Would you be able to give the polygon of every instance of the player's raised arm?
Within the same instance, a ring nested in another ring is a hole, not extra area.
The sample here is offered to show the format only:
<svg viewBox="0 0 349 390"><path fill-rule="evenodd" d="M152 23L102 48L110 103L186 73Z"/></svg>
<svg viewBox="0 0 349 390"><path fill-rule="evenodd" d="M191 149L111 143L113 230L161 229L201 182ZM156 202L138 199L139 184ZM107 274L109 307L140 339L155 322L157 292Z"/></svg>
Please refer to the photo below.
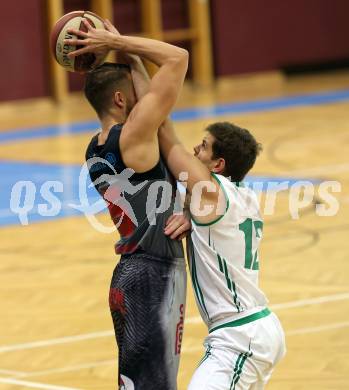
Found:
<svg viewBox="0 0 349 390"><path fill-rule="evenodd" d="M123 51L141 56L158 65L159 69L150 82L149 91L138 102L132 110L125 123L120 138L120 147L123 159L126 165L138 172L143 172L152 168L157 162L159 158L159 153L157 135L158 128L168 115L176 101L184 80L188 64L188 51L163 42L145 38L124 36L115 34L110 31L95 29L85 22L87 33L75 30L71 32L82 39L67 40L68 44L83 46L83 48L69 54L74 56L88 52L97 52L108 48Z"/></svg>
<svg viewBox="0 0 349 390"><path fill-rule="evenodd" d="M216 186L216 182L212 177L211 173L208 167L206 166L192 154L187 151L176 135L173 124L170 119L166 119L166 120L159 129L159 141L161 153L165 159L168 166L173 175L179 180L180 174L184 172L188 174L187 185L187 189L191 192L196 184L200 182L213 182ZM207 195L212 198L217 197L211 192Z"/></svg>
<svg viewBox="0 0 349 390"><path fill-rule="evenodd" d="M186 180L186 187L189 193L189 200L191 214L197 222L204 223L209 223L217 218L226 208L226 200L220 188L219 184L211 172L220 171L222 168L223 161L215 161L216 166L212 166L211 169L202 162L196 157L187 151L183 145L176 136L172 122L168 118L160 128L158 133L160 149L168 167L177 180ZM200 210L202 206L207 206L212 210L205 215L201 215Z"/></svg>

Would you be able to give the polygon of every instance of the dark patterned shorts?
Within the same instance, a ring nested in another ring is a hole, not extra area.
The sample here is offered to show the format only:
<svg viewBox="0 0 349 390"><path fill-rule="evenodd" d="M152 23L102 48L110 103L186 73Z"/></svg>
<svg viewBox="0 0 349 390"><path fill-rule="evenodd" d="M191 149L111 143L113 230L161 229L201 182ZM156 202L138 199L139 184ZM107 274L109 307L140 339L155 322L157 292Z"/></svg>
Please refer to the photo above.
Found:
<svg viewBox="0 0 349 390"><path fill-rule="evenodd" d="M176 383L182 338L185 309L186 283L186 277L185 264L183 259L171 263L160 261L146 254L141 253L123 256L114 271L110 290L109 301L119 352L119 389L153 390L175 390L177 387Z"/></svg>

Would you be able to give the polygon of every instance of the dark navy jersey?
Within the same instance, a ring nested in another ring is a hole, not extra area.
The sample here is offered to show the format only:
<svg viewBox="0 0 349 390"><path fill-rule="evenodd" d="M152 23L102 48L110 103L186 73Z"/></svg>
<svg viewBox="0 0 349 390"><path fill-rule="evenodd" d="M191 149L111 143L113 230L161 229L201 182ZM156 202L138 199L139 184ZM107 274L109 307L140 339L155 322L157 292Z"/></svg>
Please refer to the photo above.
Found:
<svg viewBox="0 0 349 390"><path fill-rule="evenodd" d="M134 173L124 165L120 151L119 140L123 125L117 124L112 127L104 145L98 145L98 134L93 137L87 148L86 159L91 179L97 190L107 203L112 220L117 227L121 238L116 244L115 248L117 254L130 254L138 251L147 253L160 259L184 258L182 243L176 240L172 240L164 234L165 223L175 210L176 198L176 182L161 158L154 168L144 173Z"/></svg>

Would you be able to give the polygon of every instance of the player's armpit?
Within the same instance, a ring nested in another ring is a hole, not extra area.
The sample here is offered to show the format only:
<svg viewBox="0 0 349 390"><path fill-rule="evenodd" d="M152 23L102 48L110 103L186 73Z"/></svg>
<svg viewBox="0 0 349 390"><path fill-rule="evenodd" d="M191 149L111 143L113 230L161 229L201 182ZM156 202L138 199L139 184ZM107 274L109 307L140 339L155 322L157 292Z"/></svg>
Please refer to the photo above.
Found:
<svg viewBox="0 0 349 390"><path fill-rule="evenodd" d="M160 155L159 150L159 146L157 141L157 137L155 135L155 140L150 140L141 142L135 138L136 139L128 139L129 144L130 146L123 149L122 150L120 146L122 159L126 166L132 169L137 173L143 173L148 171L155 167L159 161Z"/></svg>

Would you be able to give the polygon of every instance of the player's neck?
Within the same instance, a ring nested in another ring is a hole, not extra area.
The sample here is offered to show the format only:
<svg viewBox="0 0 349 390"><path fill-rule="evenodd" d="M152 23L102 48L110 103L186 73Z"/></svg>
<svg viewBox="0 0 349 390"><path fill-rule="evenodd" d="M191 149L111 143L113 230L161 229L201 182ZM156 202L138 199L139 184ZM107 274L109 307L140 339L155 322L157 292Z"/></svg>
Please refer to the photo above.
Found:
<svg viewBox="0 0 349 390"><path fill-rule="evenodd" d="M106 134L107 135L112 127L116 124L120 123L124 123L125 119L120 114L120 118L119 116L107 116L102 119L101 118L101 123L102 133Z"/></svg>

